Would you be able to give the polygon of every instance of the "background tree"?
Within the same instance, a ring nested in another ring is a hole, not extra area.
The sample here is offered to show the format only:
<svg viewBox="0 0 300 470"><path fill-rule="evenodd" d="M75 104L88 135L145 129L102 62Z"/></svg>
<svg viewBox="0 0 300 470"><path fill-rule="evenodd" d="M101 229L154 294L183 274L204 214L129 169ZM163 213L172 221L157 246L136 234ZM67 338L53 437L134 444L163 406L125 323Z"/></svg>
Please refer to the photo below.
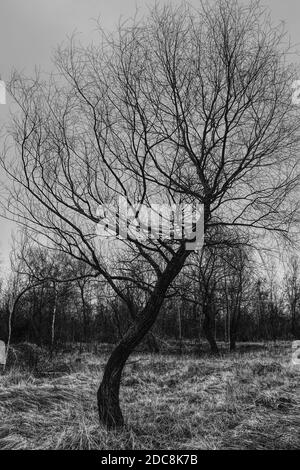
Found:
<svg viewBox="0 0 300 470"><path fill-rule="evenodd" d="M300 296L300 276L299 261L298 257L294 256L290 257L287 269L285 276L285 293L287 301L288 309L291 325L291 333L295 339L299 336Z"/></svg>

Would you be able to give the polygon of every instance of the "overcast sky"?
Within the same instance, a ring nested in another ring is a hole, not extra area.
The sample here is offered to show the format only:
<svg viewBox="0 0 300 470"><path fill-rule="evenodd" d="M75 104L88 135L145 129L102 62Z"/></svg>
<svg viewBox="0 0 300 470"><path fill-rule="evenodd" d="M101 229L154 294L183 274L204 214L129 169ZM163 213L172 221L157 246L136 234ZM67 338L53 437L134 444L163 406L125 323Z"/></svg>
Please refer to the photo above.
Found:
<svg viewBox="0 0 300 470"><path fill-rule="evenodd" d="M137 8L142 12L146 11L148 6L154 4L155 0L4 0L0 0L0 76L4 81L8 77L12 68L25 71L27 74L34 70L34 66L39 66L43 70L51 70L51 56L56 46L61 43L76 30L82 33L83 42L90 41L95 33L95 23L93 19L100 17L102 25L107 29L114 28L120 17L132 16ZM262 3L270 8L274 22L285 21L287 30L293 43L300 44L300 30L299 26L300 12L300 0L267 0ZM12 224L0 219L0 257L7 263L10 247ZM0 127L7 121L9 104L0 106ZM190 4L197 6L199 0L190 0ZM170 3L180 3L174 0Z"/></svg>

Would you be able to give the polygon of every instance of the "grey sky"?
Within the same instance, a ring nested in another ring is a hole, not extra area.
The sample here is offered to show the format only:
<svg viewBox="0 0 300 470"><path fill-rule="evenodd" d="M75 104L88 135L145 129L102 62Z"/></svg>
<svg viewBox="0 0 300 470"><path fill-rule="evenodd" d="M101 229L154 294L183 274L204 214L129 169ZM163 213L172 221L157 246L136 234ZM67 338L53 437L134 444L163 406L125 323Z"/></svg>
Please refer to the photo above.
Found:
<svg viewBox="0 0 300 470"><path fill-rule="evenodd" d="M125 17L133 15L137 7L141 12L146 11L147 7L155 3L156 0L36 0L0 0L0 77L6 80L13 68L31 73L35 66L39 66L44 70L51 70L51 55L56 46L66 39L66 37L76 30L82 33L82 39L85 43L92 38L95 27L93 19L100 17L101 22L106 29L111 29L116 25L121 15ZM300 0L267 0L262 3L270 8L274 22L284 21L293 43L300 44L300 30L299 26L300 10ZM12 224L0 219L0 256L6 264L8 260L8 254L10 247ZM0 106L0 127L7 121L9 104ZM198 6L199 0L192 0L188 3ZM174 0L173 4L180 3Z"/></svg>

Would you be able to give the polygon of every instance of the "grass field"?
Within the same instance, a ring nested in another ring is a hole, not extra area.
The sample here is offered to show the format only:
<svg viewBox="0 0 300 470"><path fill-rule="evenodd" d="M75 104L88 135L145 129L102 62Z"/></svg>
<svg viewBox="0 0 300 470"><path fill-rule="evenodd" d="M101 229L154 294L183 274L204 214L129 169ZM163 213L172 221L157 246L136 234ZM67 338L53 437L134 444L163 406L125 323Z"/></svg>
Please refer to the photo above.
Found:
<svg viewBox="0 0 300 470"><path fill-rule="evenodd" d="M15 366L0 377L0 449L145 449L149 450L170 449L300 449L300 368L291 365L290 343L267 344L258 350L225 354L220 358L212 358L204 354L200 357L191 356L136 354L130 358L123 377L121 397L127 426L123 432L108 432L97 423L96 392L108 354L94 355L86 352L77 360L69 354L58 355L53 362L47 363L33 372Z"/></svg>

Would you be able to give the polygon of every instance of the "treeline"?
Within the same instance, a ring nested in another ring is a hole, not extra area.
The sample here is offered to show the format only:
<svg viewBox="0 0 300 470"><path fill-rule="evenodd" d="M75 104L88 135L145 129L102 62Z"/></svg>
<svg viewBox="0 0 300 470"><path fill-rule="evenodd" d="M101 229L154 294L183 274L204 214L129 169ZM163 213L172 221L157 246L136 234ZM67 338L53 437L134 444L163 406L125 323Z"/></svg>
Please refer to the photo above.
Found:
<svg viewBox="0 0 300 470"><path fill-rule="evenodd" d="M300 336L300 265L297 257L291 256L285 266L285 270L278 278L278 270L268 264L262 269L254 253L243 245L237 244L231 247L207 247L199 254L195 254L171 287L166 297L156 324L151 333L146 337L145 344L152 351L159 351L161 342L176 339L180 343L187 339L200 344L206 339L213 353L218 353L218 341L228 342L231 351L236 349L236 341L289 340ZM11 260L11 274L9 280L1 283L0 326L0 338L5 341L18 342L25 341L45 346L54 351L70 343L116 343L120 341L134 320L133 315L121 298L114 293L107 282L93 275L86 265L63 254L36 246L23 238L19 247L14 249ZM138 304L143 302L141 291L125 283L126 295L132 298L132 303ZM135 268L135 275L142 281L146 274L141 265Z"/></svg>

